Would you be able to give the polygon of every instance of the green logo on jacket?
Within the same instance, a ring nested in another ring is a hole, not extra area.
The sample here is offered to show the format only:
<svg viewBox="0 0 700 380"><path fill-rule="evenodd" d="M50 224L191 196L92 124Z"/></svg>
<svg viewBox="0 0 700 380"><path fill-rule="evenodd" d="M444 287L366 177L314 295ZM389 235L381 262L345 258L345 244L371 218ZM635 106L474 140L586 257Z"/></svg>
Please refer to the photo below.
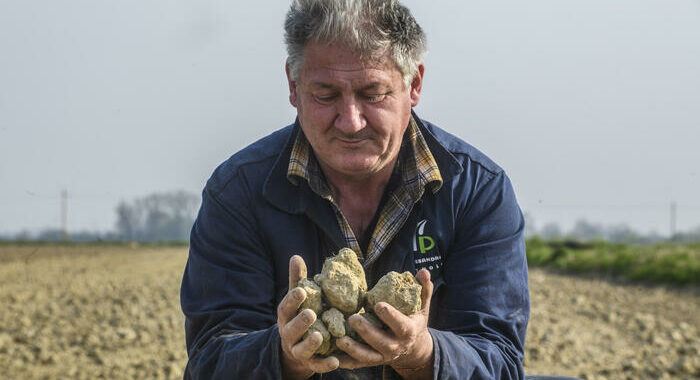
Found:
<svg viewBox="0 0 700 380"><path fill-rule="evenodd" d="M439 275L439 272L433 272L442 268L442 257L440 252L438 235L432 226L428 226L428 220L423 218L416 226L413 242L413 246L414 264L417 271L423 268L427 269L433 273L433 275Z"/></svg>
<svg viewBox="0 0 700 380"><path fill-rule="evenodd" d="M426 236L419 236L418 239L418 243L421 254L424 254L434 248L435 244L435 243L432 237Z"/></svg>

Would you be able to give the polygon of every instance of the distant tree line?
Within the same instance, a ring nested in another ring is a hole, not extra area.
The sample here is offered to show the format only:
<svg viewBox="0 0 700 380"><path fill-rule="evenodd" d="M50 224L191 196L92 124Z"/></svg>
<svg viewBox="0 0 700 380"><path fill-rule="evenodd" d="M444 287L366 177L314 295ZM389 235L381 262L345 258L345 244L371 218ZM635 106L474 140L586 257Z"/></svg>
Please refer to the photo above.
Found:
<svg viewBox="0 0 700 380"><path fill-rule="evenodd" d="M544 224L541 228L537 229L534 219L531 215L526 214L526 229L525 233L527 237L532 237L537 236L545 240L563 240L592 241L597 240L608 241L616 243L641 244L651 244L670 241L683 243L700 242L700 226L685 232L680 232L671 237L665 236L653 231L645 234L637 231L625 224L610 225L606 226L602 224L594 223L588 221L584 219L578 219L570 230L564 231L558 223L550 223Z"/></svg>
<svg viewBox="0 0 700 380"><path fill-rule="evenodd" d="M189 235L198 209L200 200L198 196L184 191L153 193L130 201L121 201L116 208L116 221L114 230L106 232L85 231L73 232L68 233L67 240L77 242L100 241L126 241L149 242L174 241L185 241L189 239ZM24 231L12 236L0 236L0 239L24 241L60 241L64 239L63 232L55 227L34 233Z"/></svg>
<svg viewBox="0 0 700 380"><path fill-rule="evenodd" d="M166 193L159 193L136 199L131 202L120 202L116 209L117 216L116 233L120 240L135 241L144 241L148 242L159 241L185 240L189 238L189 234L199 205L199 198L193 194L181 191Z"/></svg>
<svg viewBox="0 0 700 380"><path fill-rule="evenodd" d="M71 232L67 235L68 240L77 242L98 241L127 241L148 242L187 241L200 203L200 198L196 195L183 191L171 191L152 194L129 201L121 201L116 208L116 222L113 231L101 232L87 231ZM531 214L526 213L526 237L538 236L545 240L571 240L584 241L603 240L617 243L648 244L671 241L683 243L700 242L700 226L688 231L678 233L670 238L654 232L643 234L624 224L606 226L579 219L570 230L565 230L557 223L548 223L538 228ZM64 237L60 229L53 228L43 230L36 233L21 232L12 236L0 236L0 240L41 241L61 241Z"/></svg>

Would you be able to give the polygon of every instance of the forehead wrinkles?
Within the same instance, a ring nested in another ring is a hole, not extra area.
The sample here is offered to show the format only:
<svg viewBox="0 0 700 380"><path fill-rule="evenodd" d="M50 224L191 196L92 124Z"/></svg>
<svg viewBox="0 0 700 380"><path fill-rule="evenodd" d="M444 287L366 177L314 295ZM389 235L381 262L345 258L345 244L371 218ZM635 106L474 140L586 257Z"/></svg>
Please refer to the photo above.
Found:
<svg viewBox="0 0 700 380"><path fill-rule="evenodd" d="M370 56L362 56L341 45L308 44L305 49L305 61L302 67L301 77L310 82L325 82L332 81L359 83L383 82L389 85L397 78L401 79L400 71L391 57L389 50L377 51Z"/></svg>
<svg viewBox="0 0 700 380"><path fill-rule="evenodd" d="M372 85L383 86L392 86L392 78L391 73L383 70L375 69L320 69L309 72L307 79L308 84L314 87L360 88Z"/></svg>
<svg viewBox="0 0 700 380"><path fill-rule="evenodd" d="M402 83L402 78L399 71L385 64L378 64L374 62L360 64L356 63L320 63L318 64L310 64L302 73L303 81L312 86L335 87L353 87L351 88L364 87L373 84L384 85L382 86L393 87L397 81Z"/></svg>

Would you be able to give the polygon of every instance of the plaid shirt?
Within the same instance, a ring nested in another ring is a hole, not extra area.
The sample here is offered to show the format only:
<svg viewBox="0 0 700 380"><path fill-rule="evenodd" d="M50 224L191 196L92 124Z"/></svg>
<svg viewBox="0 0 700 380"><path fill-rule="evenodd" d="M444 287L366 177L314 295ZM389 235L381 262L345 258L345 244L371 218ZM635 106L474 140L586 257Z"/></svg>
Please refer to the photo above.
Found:
<svg viewBox="0 0 700 380"><path fill-rule="evenodd" d="M396 235L408 217L414 204L421 199L426 187L435 194L442 185L442 178L437 164L424 139L415 121L412 116L402 142L396 169L400 171L401 178L399 184L384 204L369 242L366 253L362 252L360 245L347 220L333 197L311 148L310 144L303 133L298 134L291 153L287 174L288 180L296 185L301 177L309 183L309 187L318 195L331 203L347 246L355 251L365 267L372 264Z"/></svg>

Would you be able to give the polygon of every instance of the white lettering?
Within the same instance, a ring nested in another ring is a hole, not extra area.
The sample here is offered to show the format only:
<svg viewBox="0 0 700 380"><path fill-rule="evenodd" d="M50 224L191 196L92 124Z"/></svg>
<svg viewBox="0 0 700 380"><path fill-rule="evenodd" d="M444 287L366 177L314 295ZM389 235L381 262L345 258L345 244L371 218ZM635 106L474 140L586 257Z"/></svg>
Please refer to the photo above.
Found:
<svg viewBox="0 0 700 380"><path fill-rule="evenodd" d="M431 263L439 261L441 261L441 256L434 256L430 257L417 259L414 260L414 263L417 264Z"/></svg>

